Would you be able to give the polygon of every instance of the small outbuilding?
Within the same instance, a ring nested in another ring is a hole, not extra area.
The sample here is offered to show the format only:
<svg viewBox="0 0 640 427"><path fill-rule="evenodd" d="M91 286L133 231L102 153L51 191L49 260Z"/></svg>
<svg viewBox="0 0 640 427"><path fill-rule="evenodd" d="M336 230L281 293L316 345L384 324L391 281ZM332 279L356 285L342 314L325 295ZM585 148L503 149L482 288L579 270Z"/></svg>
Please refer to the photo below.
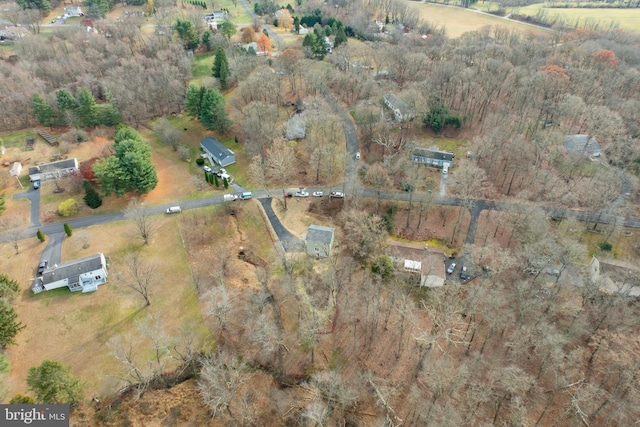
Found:
<svg viewBox="0 0 640 427"><path fill-rule="evenodd" d="M200 143L202 149L212 162L224 167L236 162L236 160L234 152L223 145L217 138L209 137L203 139Z"/></svg>
<svg viewBox="0 0 640 427"><path fill-rule="evenodd" d="M11 167L9 172L10 174L10 176L19 176L22 170L22 164L19 162L14 162Z"/></svg>
<svg viewBox="0 0 640 427"><path fill-rule="evenodd" d="M316 225L310 225L306 234L305 243L307 254L311 256L320 257L325 257L329 256L334 240L334 228L327 227Z"/></svg>

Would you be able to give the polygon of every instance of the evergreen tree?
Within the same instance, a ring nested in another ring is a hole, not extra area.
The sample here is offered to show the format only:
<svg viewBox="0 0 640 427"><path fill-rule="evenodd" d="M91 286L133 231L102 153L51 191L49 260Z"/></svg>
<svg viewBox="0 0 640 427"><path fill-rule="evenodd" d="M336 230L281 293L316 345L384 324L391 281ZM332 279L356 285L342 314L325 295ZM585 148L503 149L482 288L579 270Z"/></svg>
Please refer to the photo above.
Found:
<svg viewBox="0 0 640 427"><path fill-rule="evenodd" d="M212 42L211 37L211 31L207 30L203 32L201 40L201 48L202 48L207 51L211 50L211 46Z"/></svg>
<svg viewBox="0 0 640 427"><path fill-rule="evenodd" d="M0 216L3 214L6 209L5 198L5 193L3 192L4 193L0 193Z"/></svg>
<svg viewBox="0 0 640 427"><path fill-rule="evenodd" d="M57 105L60 110L74 110L79 106L76 100L70 92L64 89L60 89L56 94L56 101Z"/></svg>
<svg viewBox="0 0 640 427"><path fill-rule="evenodd" d="M205 127L209 130L214 130L223 133L227 132L229 129L231 124L226 113L224 96L220 92L215 89L208 89L203 99L200 120Z"/></svg>
<svg viewBox="0 0 640 427"><path fill-rule="evenodd" d="M223 179L223 185L225 189L228 189L229 185L228 179L225 176Z"/></svg>
<svg viewBox="0 0 640 427"><path fill-rule="evenodd" d="M38 238L40 242L44 242L45 238L44 235L40 229L38 229L37 232L37 238Z"/></svg>
<svg viewBox="0 0 640 427"><path fill-rule="evenodd" d="M194 118L199 118L200 116L203 98L207 91L206 87L199 87L192 84L187 88L185 104L185 108L190 116Z"/></svg>
<svg viewBox="0 0 640 427"><path fill-rule="evenodd" d="M228 63L225 51L222 47L217 47L214 63L212 69L213 76L219 79L221 87L223 90L228 88L228 84L227 80L229 76L229 70Z"/></svg>
<svg viewBox="0 0 640 427"><path fill-rule="evenodd" d="M38 121L41 125L50 127L54 125L56 121L56 116L54 110L42 96L38 94L33 94L31 102L31 106L33 114L37 117Z"/></svg>
<svg viewBox="0 0 640 427"><path fill-rule="evenodd" d="M122 127L115 133L115 154L107 158L100 160L94 164L93 169L97 179L100 183L103 194L109 195L115 192L119 198L128 192L135 190L140 194L149 192L157 185L158 179L151 157L150 147L143 141L141 137L134 129L127 127Z"/></svg>
<svg viewBox="0 0 640 427"><path fill-rule="evenodd" d="M216 187L219 187L219 181L217 175L214 174L213 176L214 182Z"/></svg>
<svg viewBox="0 0 640 427"><path fill-rule="evenodd" d="M89 127L94 126L98 124L98 111L93 94L87 88L82 88L78 94L78 107L75 111L82 126Z"/></svg>
<svg viewBox="0 0 640 427"><path fill-rule="evenodd" d="M0 348L3 349L10 344L15 344L14 339L17 334L25 327L22 323L17 321L17 314L9 302L6 298L0 298Z"/></svg>
<svg viewBox="0 0 640 427"><path fill-rule="evenodd" d="M37 403L56 404L66 404L73 405L78 403L81 399L84 386L80 380L72 374L70 368L58 362L48 360L44 360L39 367L31 367L28 372L27 383L31 391L35 394Z"/></svg>
<svg viewBox="0 0 640 427"><path fill-rule="evenodd" d="M175 30L180 38L183 42L183 46L187 49L196 49L199 43L199 38L195 27L191 21L187 20L178 19L174 27Z"/></svg>
<svg viewBox="0 0 640 427"><path fill-rule="evenodd" d="M72 234L72 230L69 224L68 223L64 223L63 228L64 226L64 230L68 237L70 237Z"/></svg>
<svg viewBox="0 0 640 427"><path fill-rule="evenodd" d="M98 124L113 127L124 121L119 111L111 104L107 102L107 104L98 105Z"/></svg>
<svg viewBox="0 0 640 427"><path fill-rule="evenodd" d="M86 205L93 209L99 208L102 204L102 199L98 192L97 192L89 182L85 180L83 183L83 189L85 190L85 194L83 200L85 201Z"/></svg>
<svg viewBox="0 0 640 427"><path fill-rule="evenodd" d="M344 29L344 27L340 26L337 30L334 42L334 47L337 47L336 48L340 45L347 42L348 41L346 33Z"/></svg>
<svg viewBox="0 0 640 427"><path fill-rule="evenodd" d="M12 301L18 294L20 289L19 283L15 280L11 279L7 276L3 274L0 274L0 298L4 298L8 301Z"/></svg>

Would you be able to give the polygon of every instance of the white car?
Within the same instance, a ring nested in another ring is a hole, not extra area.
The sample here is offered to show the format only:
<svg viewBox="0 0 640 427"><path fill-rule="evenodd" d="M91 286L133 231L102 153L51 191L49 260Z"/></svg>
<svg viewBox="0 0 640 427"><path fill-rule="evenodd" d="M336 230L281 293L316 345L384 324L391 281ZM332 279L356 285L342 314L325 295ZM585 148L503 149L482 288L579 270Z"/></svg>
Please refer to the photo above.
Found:
<svg viewBox="0 0 640 427"><path fill-rule="evenodd" d="M208 166L204 166L203 168L205 172L211 173L212 171L212 169Z"/></svg>
<svg viewBox="0 0 640 427"><path fill-rule="evenodd" d="M308 197L309 195L309 193L305 191L299 191L295 193L296 198L297 197Z"/></svg>
<svg viewBox="0 0 640 427"><path fill-rule="evenodd" d="M356 157L355 155L356 160L360 160L361 154L359 151L357 152L356 153Z"/></svg>
<svg viewBox="0 0 640 427"><path fill-rule="evenodd" d="M447 269L447 271L446 269L447 274L452 274L454 271L456 267L456 263L451 263Z"/></svg>
<svg viewBox="0 0 640 427"><path fill-rule="evenodd" d="M330 195L330 197L335 198L344 198L344 193L340 192L331 192Z"/></svg>
<svg viewBox="0 0 640 427"><path fill-rule="evenodd" d="M323 195L323 191L317 191L312 193L312 195L315 197L322 197Z"/></svg>

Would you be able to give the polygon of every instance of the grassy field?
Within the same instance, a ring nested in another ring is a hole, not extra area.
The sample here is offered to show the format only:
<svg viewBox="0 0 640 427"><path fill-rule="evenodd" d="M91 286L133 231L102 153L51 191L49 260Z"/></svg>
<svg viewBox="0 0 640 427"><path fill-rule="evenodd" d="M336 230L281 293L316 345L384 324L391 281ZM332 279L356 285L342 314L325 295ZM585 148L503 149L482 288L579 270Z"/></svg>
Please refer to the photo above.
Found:
<svg viewBox="0 0 640 427"><path fill-rule="evenodd" d="M207 13L213 10L226 9L230 12L230 21L237 25L248 25L252 24L253 20L243 6L237 2L237 6L234 6L233 0L210 0L206 2L208 6ZM253 7L253 3L249 2L250 7Z"/></svg>
<svg viewBox="0 0 640 427"><path fill-rule="evenodd" d="M585 22L598 23L601 30L602 29L608 28L611 23L619 24L619 28L636 32L640 31L640 9L612 9L614 8L600 9L572 8L562 9L564 8L545 8L546 12L550 17L554 16L558 16L564 19L570 24L575 23L578 18L584 24ZM539 10L543 8L543 4L536 4L513 10L513 12L530 16L535 16Z"/></svg>
<svg viewBox="0 0 640 427"><path fill-rule="evenodd" d="M447 37L456 38L469 31L475 31L485 26L500 26L515 30L526 31L546 31L541 29L537 30L533 27L525 24L506 20L502 18L479 13L473 10L432 4L418 3L407 1L410 5L419 11L421 18L440 28L445 27Z"/></svg>

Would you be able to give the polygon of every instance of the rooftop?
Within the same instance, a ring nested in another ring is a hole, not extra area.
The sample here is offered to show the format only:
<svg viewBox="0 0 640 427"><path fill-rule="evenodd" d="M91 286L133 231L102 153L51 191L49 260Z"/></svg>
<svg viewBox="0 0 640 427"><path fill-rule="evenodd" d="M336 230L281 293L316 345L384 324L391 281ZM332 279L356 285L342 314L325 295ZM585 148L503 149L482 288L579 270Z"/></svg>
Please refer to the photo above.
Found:
<svg viewBox="0 0 640 427"><path fill-rule="evenodd" d="M564 147L571 153L592 156L596 157L601 155L601 147L595 138L584 134L579 134L575 135L568 135L564 137L563 142Z"/></svg>
<svg viewBox="0 0 640 427"><path fill-rule="evenodd" d="M203 139L200 143L203 147L206 150L219 159L223 159L233 156L233 152L222 144L217 138L208 137Z"/></svg>
<svg viewBox="0 0 640 427"><path fill-rule="evenodd" d="M45 285L67 278L69 279L69 283L75 283L79 281L80 274L97 270L102 268L103 253L99 253L94 255L63 263L57 266L53 266L45 270L42 276L42 284Z"/></svg>
<svg viewBox="0 0 640 427"><path fill-rule="evenodd" d="M453 161L455 156L452 152L447 152L431 149L415 148L412 155L440 160Z"/></svg>
<svg viewBox="0 0 640 427"><path fill-rule="evenodd" d="M305 241L311 241L325 245L328 247L331 246L334 232L334 228L327 227L316 225L309 225Z"/></svg>
<svg viewBox="0 0 640 427"><path fill-rule="evenodd" d="M49 163L43 164L36 166L29 167L29 175L46 173L64 169L74 168L78 167L77 160L78 159L72 158Z"/></svg>

